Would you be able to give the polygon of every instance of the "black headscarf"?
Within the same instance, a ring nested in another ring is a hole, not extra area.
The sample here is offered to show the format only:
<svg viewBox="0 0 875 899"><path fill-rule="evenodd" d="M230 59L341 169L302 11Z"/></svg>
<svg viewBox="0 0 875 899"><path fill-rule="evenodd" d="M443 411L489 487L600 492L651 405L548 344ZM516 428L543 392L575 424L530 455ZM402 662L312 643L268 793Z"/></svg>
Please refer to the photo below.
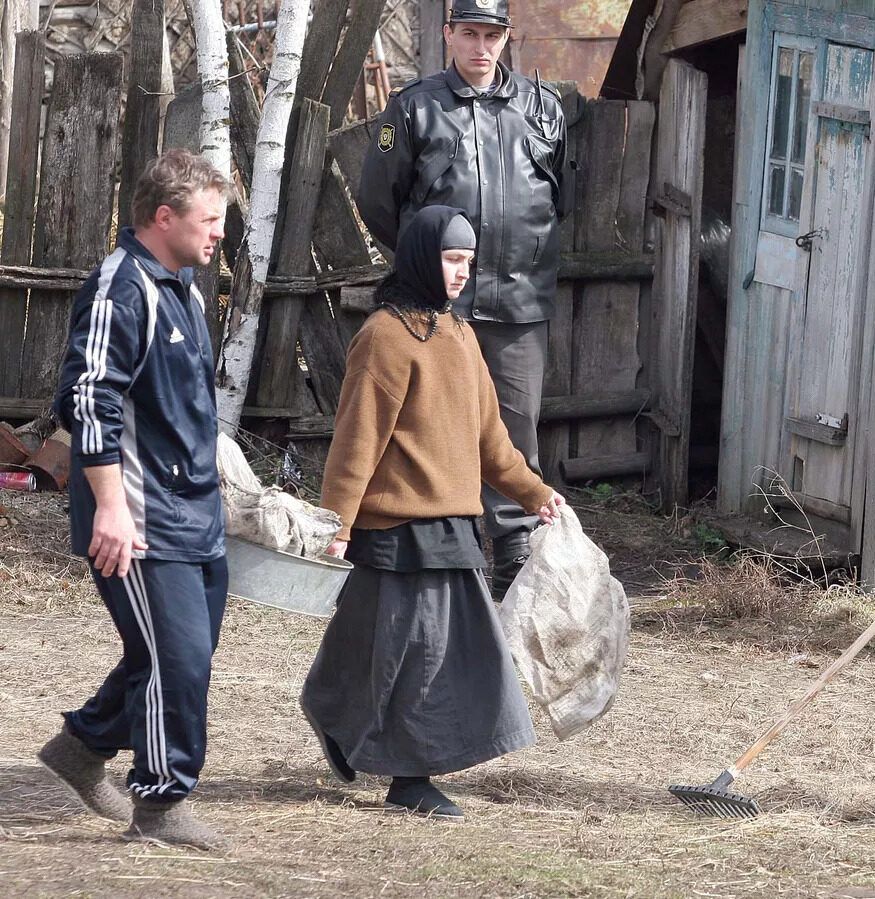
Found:
<svg viewBox="0 0 875 899"><path fill-rule="evenodd" d="M405 294L405 306L429 311L434 310L443 311L449 302L444 281L441 256L441 249L444 233L452 220L459 215L468 218L463 209L432 204L419 210L408 225L397 245L395 261L396 287Z"/></svg>

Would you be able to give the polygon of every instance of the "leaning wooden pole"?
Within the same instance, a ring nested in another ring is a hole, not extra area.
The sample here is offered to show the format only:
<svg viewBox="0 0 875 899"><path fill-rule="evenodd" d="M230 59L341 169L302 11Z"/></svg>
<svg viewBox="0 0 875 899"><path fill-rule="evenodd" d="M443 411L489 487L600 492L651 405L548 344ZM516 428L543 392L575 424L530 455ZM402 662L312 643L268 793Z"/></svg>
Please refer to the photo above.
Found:
<svg viewBox="0 0 875 899"><path fill-rule="evenodd" d="M280 196L280 189L285 150L285 137L294 100L309 9L309 0L282 0L279 11L273 63L258 130L252 177L252 186L245 239L237 258L232 284L232 290L216 383L218 412L222 429L232 435L239 425L249 381Z"/></svg>

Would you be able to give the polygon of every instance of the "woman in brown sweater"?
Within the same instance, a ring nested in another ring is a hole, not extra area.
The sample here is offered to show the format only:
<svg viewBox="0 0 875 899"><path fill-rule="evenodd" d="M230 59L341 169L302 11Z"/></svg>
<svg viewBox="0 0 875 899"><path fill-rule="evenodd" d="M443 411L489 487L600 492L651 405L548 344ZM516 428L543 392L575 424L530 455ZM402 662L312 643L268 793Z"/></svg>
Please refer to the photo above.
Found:
<svg viewBox="0 0 875 899"><path fill-rule="evenodd" d="M344 525L330 552L356 563L304 686L301 702L333 772L344 782L352 782L356 771L392 776L386 807L457 819L464 813L429 781L431 776L459 770L532 744L536 739L523 695L481 570L485 564L476 525L482 480L550 523L564 500L531 471L507 435L491 380L472 330L450 310L466 282L475 247L474 231L461 209L431 205L416 214L397 247L396 271L378 287L376 309L350 344L333 439L325 469L321 504L339 513Z"/></svg>

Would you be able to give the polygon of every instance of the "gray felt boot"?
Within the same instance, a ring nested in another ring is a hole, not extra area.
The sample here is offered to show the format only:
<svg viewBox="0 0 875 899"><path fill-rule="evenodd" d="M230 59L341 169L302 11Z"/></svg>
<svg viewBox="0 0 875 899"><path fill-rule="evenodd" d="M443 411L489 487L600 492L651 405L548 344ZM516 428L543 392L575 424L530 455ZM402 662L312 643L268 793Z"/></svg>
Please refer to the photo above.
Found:
<svg viewBox="0 0 875 899"><path fill-rule="evenodd" d="M86 808L99 817L113 821L126 822L131 816L131 804L125 797L106 777L105 758L93 752L80 740L71 734L64 725L60 733L42 747L37 756L41 763L84 804Z"/></svg>
<svg viewBox="0 0 875 899"><path fill-rule="evenodd" d="M158 802L141 799L134 794L134 810L130 827L123 833L123 838L128 841L137 841L179 846L186 846L209 851L227 851L230 847L228 841L192 815L185 801L171 802Z"/></svg>

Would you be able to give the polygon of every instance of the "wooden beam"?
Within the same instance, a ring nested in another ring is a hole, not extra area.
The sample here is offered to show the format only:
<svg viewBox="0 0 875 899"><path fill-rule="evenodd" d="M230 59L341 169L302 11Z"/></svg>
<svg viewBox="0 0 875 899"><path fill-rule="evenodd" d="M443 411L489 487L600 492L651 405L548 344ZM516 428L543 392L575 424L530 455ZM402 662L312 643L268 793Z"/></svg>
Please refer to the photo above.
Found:
<svg viewBox="0 0 875 899"><path fill-rule="evenodd" d="M312 264L312 231L321 185L330 110L327 106L306 98L301 105L297 139L290 169L289 190L286 196L284 227L276 243L276 273L291 276L310 271ZM257 388L257 406L292 406L297 384L298 365L295 349L298 338L303 299L299 298L289 302L272 302L262 315L260 326L265 329L265 342Z"/></svg>
<svg viewBox="0 0 875 899"><path fill-rule="evenodd" d="M646 474L650 466L650 454L645 452L636 452L627 454L571 459L560 461L560 469L565 480L570 482L591 480L601 478L615 477Z"/></svg>
<svg viewBox="0 0 875 899"><path fill-rule="evenodd" d="M547 396L543 398L540 415L541 422L633 415L649 408L650 391L645 388L627 391L607 392L590 396Z"/></svg>
<svg viewBox="0 0 875 899"><path fill-rule="evenodd" d="M48 267L80 266L89 269L104 257L112 219L122 82L123 56L119 53L90 53L56 58L53 87L46 119L32 257L34 263ZM52 396L57 386L58 373L67 342L71 297L55 294L31 300L22 357L21 391Z"/></svg>
<svg viewBox="0 0 875 899"><path fill-rule="evenodd" d="M0 396L0 418L25 419L33 419L51 408L53 402L53 398L40 399Z"/></svg>
<svg viewBox="0 0 875 899"><path fill-rule="evenodd" d="M9 140L14 150L8 161L1 259L6 264L28 263L30 259L38 167L40 116L45 67L45 38L40 32L28 31L17 34ZM20 386L21 354L25 331L27 296L22 290L1 290L0 295L0 320L3 324L0 340L0 394L17 394Z"/></svg>
<svg viewBox="0 0 875 899"><path fill-rule="evenodd" d="M446 18L446 13L444 0L419 0L419 76L424 77L434 74L444 69L445 65L445 55L442 28Z"/></svg>
<svg viewBox="0 0 875 899"><path fill-rule="evenodd" d="M332 130L338 128L343 121L358 78L378 27L385 0L357 0L344 35L343 41L338 50L328 75L322 97L322 102L330 108L330 126Z"/></svg>
<svg viewBox="0 0 875 899"><path fill-rule="evenodd" d="M230 127L230 136L233 155L247 198L250 192L255 154L256 140L260 114L260 108L247 73L247 66L243 58L238 37L233 32L227 32L226 37L229 61Z"/></svg>
<svg viewBox="0 0 875 899"><path fill-rule="evenodd" d="M120 177L118 199L118 228L131 224L131 204L136 184L149 161L158 155L159 123L162 86L163 62L164 0L133 0L131 16L130 55L127 95L121 143L122 168Z"/></svg>
<svg viewBox="0 0 875 899"><path fill-rule="evenodd" d="M654 269L654 254L633 255L624 253L594 251L590 252L564 253L560 256L559 280L608 280L612 281L641 280L652 278Z"/></svg>
<svg viewBox="0 0 875 899"><path fill-rule="evenodd" d="M708 80L705 74L679 59L670 59L663 75L657 136L656 184L670 183L690 197L690 214L679 214L668 210L659 222L660 239L656 242L660 249L655 268L652 299L653 306L655 366L652 385L656 404L665 420L677 426L669 429L660 428L657 476L662 494L663 510L667 513L687 504L690 424L699 263L705 124Z"/></svg>
<svg viewBox="0 0 875 899"><path fill-rule="evenodd" d="M671 54L726 37L744 32L747 27L748 0L692 0L681 6L673 25L663 45L662 53Z"/></svg>
<svg viewBox="0 0 875 899"><path fill-rule="evenodd" d="M768 498L772 505L781 509L797 509L801 507L805 513L813 515L845 525L850 525L851 519L851 511L850 507L794 491L791 491L791 497L783 496Z"/></svg>

